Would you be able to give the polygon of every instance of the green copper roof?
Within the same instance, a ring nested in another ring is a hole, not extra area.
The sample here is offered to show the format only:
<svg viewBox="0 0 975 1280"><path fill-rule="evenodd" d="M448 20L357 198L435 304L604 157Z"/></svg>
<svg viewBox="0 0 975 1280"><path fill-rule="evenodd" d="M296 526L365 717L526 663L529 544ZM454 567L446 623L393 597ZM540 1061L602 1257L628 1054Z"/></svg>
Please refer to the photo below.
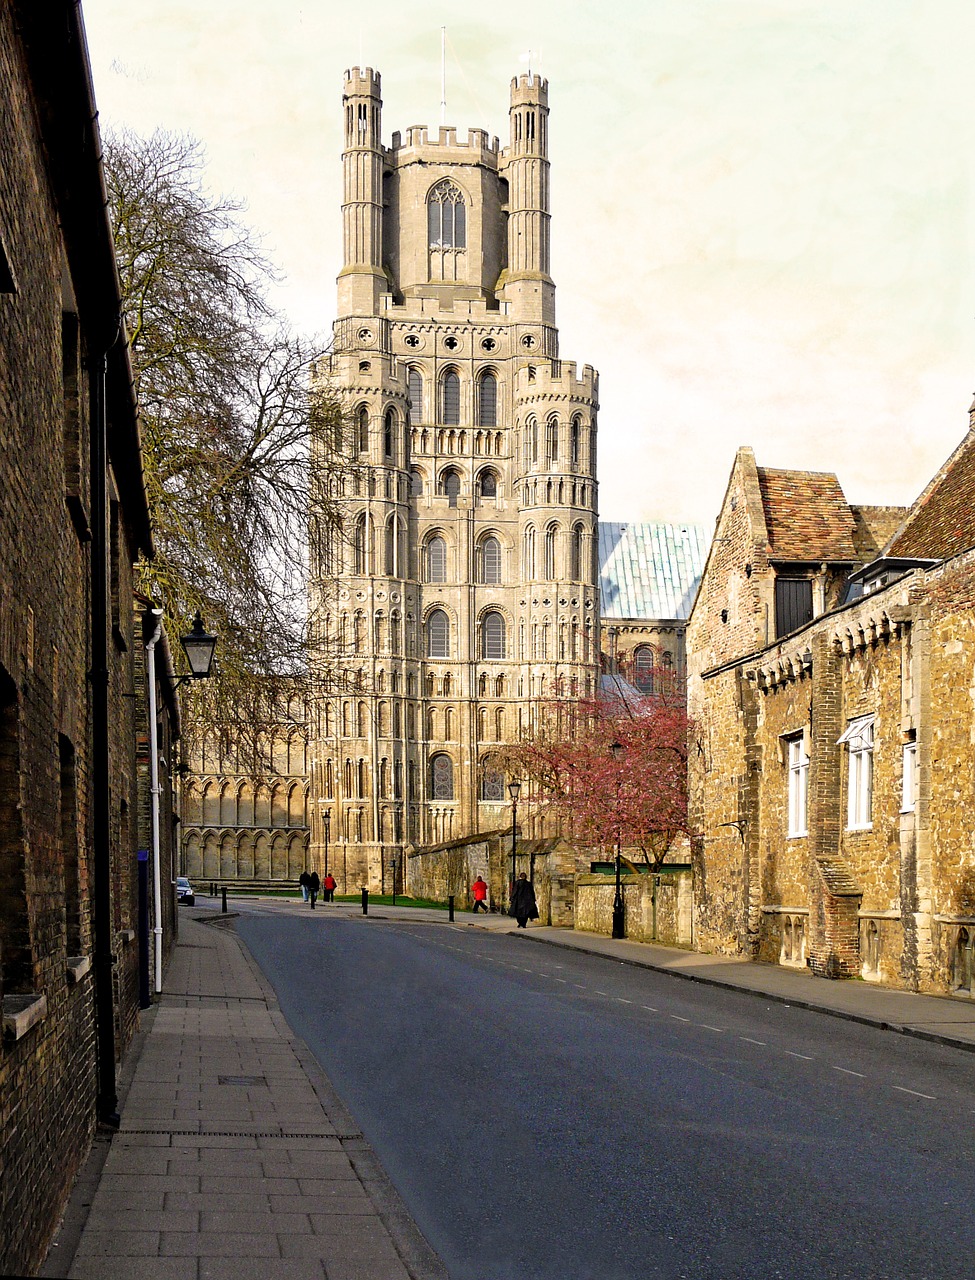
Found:
<svg viewBox="0 0 975 1280"><path fill-rule="evenodd" d="M636 619L683 619L688 617L697 591L709 544L709 535L704 526L658 522L624 523L599 522L598 532L601 614L603 618Z"/></svg>

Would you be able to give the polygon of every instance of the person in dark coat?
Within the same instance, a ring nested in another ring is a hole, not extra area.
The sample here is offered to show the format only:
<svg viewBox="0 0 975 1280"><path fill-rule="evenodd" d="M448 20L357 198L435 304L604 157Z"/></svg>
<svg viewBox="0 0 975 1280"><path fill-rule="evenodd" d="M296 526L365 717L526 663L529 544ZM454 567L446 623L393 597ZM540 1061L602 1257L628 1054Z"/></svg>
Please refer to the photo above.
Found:
<svg viewBox="0 0 975 1280"><path fill-rule="evenodd" d="M311 909L315 909L316 900L321 887L321 883L317 871L312 871L309 876L308 890Z"/></svg>
<svg viewBox="0 0 975 1280"><path fill-rule="evenodd" d="M533 885L528 879L526 873L522 872L518 877L513 888L509 914L515 918L519 928L526 928L529 919L538 919L539 915Z"/></svg>
<svg viewBox="0 0 975 1280"><path fill-rule="evenodd" d="M307 870L303 870L299 877L298 881L301 891L303 900L307 902L309 899L309 888L310 878Z"/></svg>

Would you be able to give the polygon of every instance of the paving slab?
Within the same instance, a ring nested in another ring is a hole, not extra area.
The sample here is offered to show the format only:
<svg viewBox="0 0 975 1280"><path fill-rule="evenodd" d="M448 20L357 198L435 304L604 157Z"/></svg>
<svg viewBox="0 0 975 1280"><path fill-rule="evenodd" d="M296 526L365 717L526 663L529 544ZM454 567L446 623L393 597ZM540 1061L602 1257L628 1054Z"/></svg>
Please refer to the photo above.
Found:
<svg viewBox="0 0 975 1280"><path fill-rule="evenodd" d="M100 1158L97 1186L71 1214L73 1236L61 1232L41 1274L83 1280L257 1280L446 1280L447 1271L415 1226L352 1119L307 1048L292 1033L271 990L233 931L213 913L181 912L179 938L159 1002L146 1015L122 1091L121 1126Z"/></svg>

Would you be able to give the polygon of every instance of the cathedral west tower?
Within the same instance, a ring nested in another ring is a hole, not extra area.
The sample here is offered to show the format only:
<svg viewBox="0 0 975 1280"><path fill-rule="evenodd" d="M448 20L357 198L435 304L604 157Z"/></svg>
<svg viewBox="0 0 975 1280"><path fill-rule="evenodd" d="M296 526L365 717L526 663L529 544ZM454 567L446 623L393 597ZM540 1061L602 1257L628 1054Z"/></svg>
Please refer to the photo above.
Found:
<svg viewBox="0 0 975 1280"><path fill-rule="evenodd" d="M547 81L525 74L511 82L509 146L474 128L462 141L454 128L411 127L382 145L380 76L370 69L353 68L344 79L343 245L333 352L322 372L341 397L349 426L340 444L319 442L330 465L344 532L312 553L311 613L330 678L312 713L312 861L323 871L328 818L328 865L342 888L386 889L404 887L407 850L506 825L511 811L497 752L520 737L542 700L594 693L597 679L596 458L597 378L592 369L559 359L550 248Z"/></svg>

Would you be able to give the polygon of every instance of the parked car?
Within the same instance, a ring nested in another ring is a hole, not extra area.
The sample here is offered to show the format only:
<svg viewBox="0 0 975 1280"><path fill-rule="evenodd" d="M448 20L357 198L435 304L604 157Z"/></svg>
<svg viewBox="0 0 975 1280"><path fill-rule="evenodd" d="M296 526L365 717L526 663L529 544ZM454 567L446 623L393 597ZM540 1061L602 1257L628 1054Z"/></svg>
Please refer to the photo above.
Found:
<svg viewBox="0 0 975 1280"><path fill-rule="evenodd" d="M191 906L195 904L195 893L187 877L178 877L176 881L177 891L177 899L179 904L185 904Z"/></svg>

